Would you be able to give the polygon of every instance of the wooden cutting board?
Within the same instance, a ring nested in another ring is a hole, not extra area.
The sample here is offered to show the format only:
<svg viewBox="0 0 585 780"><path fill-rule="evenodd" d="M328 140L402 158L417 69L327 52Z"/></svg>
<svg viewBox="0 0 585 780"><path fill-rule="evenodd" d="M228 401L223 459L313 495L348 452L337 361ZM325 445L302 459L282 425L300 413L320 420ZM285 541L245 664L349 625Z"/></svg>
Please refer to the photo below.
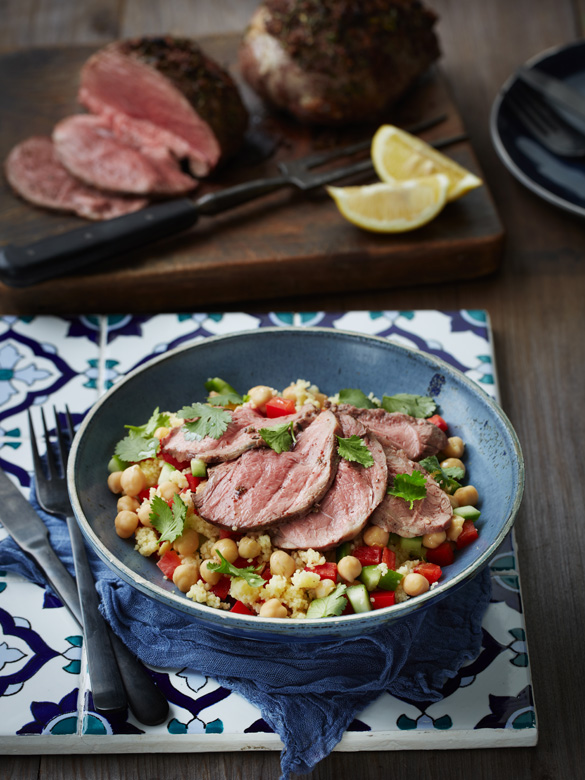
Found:
<svg viewBox="0 0 585 780"><path fill-rule="evenodd" d="M187 310L213 305L318 293L382 289L479 277L499 268L504 233L489 192L485 185L446 207L432 223L418 230L400 235L379 235L363 231L344 221L324 190L310 196L286 190L245 205L223 215L205 219L187 233L102 263L80 274L18 289L0 284L0 313L144 312ZM50 134L57 120L81 110L76 101L79 70L96 47L77 46L36 49L7 53L0 57L0 158L5 159L13 145L33 134ZM251 116L251 133L245 148L232 162L199 188L196 194L278 172L275 163L371 136L376 127L345 129L308 128L266 108L245 84L240 86ZM0 185L0 244L24 244L86 224L78 218L37 209L18 199L3 179ZM429 140L460 134L464 128L439 70L434 70L385 121L405 126L446 112L448 119L422 136ZM236 59L239 36L228 35L202 39L202 47L238 77ZM461 142L445 151L457 161L482 176L469 142ZM373 175L358 183L376 180Z"/></svg>

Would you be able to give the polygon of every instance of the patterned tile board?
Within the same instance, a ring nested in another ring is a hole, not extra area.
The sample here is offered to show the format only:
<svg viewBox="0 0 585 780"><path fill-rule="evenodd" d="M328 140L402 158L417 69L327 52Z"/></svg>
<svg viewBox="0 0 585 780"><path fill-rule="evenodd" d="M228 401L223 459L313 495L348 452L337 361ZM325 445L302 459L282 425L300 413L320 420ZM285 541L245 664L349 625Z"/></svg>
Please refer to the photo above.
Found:
<svg viewBox="0 0 585 780"><path fill-rule="evenodd" d="M67 403L80 417L117 379L149 358L188 341L259 327L286 325L331 327L373 334L432 353L452 363L497 399L497 382L489 324L486 312L465 310L456 312L426 311L195 314L64 318L0 318L0 462L26 493L31 467L25 409L46 404L61 408ZM152 752L281 749L281 742L262 719L258 710L238 695L191 670L152 670L171 703L168 721L157 727L144 727L132 717L111 721L94 712L80 634L68 612L43 589L16 576L0 572L0 750L5 753L83 753L95 750ZM537 732L514 537L509 536L491 562L493 595L483 623L484 639L481 655L445 685L443 700L424 706L384 694L355 720L336 750L408 749L535 745Z"/></svg>

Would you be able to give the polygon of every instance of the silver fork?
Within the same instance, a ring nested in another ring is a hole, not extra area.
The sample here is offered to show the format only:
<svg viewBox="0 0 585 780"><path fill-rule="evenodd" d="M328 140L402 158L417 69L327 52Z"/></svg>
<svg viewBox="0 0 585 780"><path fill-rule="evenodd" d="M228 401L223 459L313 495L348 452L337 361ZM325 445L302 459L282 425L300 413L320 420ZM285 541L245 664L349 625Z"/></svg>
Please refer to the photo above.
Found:
<svg viewBox="0 0 585 780"><path fill-rule="evenodd" d="M99 611L99 600L81 531L73 515L65 478L69 447L74 435L74 428L70 412L66 407L67 443L55 408L53 408L59 463L54 451L44 413L41 408L42 425L46 446L47 474L44 468L38 449L30 409L28 413L37 496L40 504L45 511L65 518L70 535L83 621L86 650L94 704L97 710L111 715L124 712L128 704L138 720L146 725L158 725L164 721L168 712L168 702L143 665L111 630Z"/></svg>
<svg viewBox="0 0 585 780"><path fill-rule="evenodd" d="M577 131L556 112L551 106L546 103L545 99L530 87L522 83L517 82L508 92L508 99L506 104L525 127L542 145L557 155L572 158L585 157L585 136Z"/></svg>

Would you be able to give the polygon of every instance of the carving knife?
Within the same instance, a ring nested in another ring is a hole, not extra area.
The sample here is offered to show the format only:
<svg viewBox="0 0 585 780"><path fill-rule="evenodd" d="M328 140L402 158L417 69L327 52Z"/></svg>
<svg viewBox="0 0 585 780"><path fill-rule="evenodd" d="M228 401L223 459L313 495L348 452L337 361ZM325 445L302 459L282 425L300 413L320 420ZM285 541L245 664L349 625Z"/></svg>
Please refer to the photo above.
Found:
<svg viewBox="0 0 585 780"><path fill-rule="evenodd" d="M34 559L44 576L81 627L82 623L81 610L76 583L50 545L47 527L27 500L2 469L0 469L0 521L19 546Z"/></svg>
<svg viewBox="0 0 585 780"><path fill-rule="evenodd" d="M570 87L561 80L551 76L536 68L521 67L517 72L517 77L530 86L556 107L569 111L581 119L585 121L585 96L574 88Z"/></svg>

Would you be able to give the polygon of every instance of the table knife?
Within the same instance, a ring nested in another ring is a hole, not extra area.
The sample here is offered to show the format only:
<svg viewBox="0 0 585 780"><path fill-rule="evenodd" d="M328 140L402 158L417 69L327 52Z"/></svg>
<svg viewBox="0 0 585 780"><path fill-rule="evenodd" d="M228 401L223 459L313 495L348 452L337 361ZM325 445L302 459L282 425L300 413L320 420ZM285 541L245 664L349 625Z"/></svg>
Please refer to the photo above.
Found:
<svg viewBox="0 0 585 780"><path fill-rule="evenodd" d="M19 546L34 559L46 579L54 589L63 603L81 627L82 623L81 610L76 583L50 545L47 527L27 500L2 469L0 469L0 521Z"/></svg>
<svg viewBox="0 0 585 780"><path fill-rule="evenodd" d="M517 72L517 77L530 86L550 102L554 103L556 107L566 110L585 121L585 95L556 78L545 73L541 70L534 68L522 67Z"/></svg>

